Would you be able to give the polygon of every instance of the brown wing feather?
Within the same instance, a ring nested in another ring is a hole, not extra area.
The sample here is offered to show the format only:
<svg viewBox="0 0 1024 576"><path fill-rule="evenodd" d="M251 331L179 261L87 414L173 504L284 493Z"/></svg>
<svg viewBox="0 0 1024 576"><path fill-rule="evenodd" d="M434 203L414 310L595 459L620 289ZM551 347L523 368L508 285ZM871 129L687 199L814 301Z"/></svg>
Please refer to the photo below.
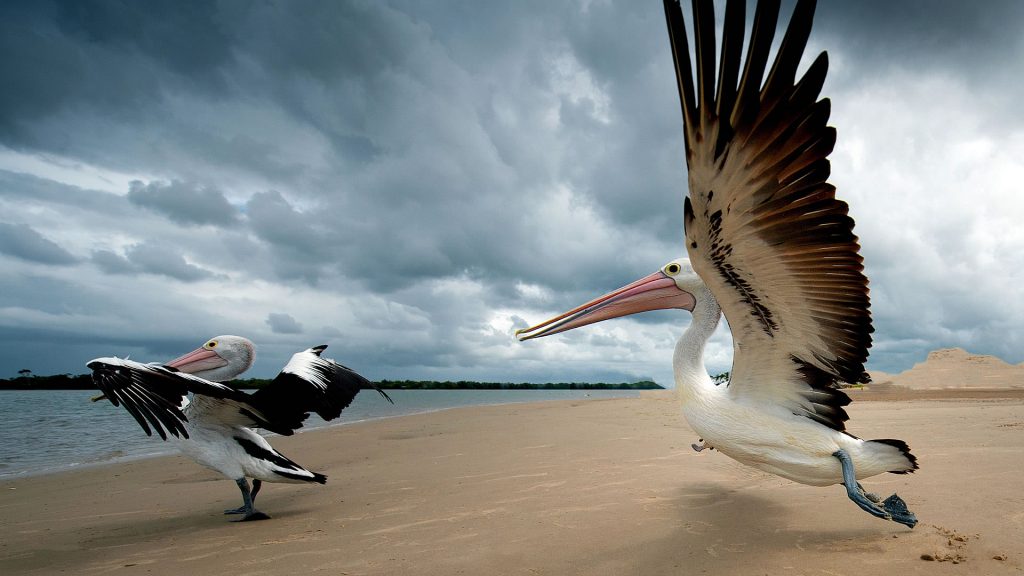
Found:
<svg viewBox="0 0 1024 576"><path fill-rule="evenodd" d="M779 12L778 1L759 2L742 75L736 84L744 33L743 0L728 3L720 58L716 75L713 11L711 0L694 0L696 87L690 75L690 60L682 12L676 0L664 0L684 115L689 187L685 208L686 243L692 265L718 300L732 330L736 351L730 389L799 408L815 419L841 430L847 417L842 408L850 399L830 387L837 381L858 381L862 376L872 333L867 283L847 204L835 198L835 188L826 181L831 171L827 157L835 143L836 131L827 125L831 107L827 99L818 100L827 69L827 56L822 53L798 82L795 75L810 33L814 10L814 1L801 1L797 5L766 80L762 83ZM711 99L710 81L718 77L717 99Z"/></svg>

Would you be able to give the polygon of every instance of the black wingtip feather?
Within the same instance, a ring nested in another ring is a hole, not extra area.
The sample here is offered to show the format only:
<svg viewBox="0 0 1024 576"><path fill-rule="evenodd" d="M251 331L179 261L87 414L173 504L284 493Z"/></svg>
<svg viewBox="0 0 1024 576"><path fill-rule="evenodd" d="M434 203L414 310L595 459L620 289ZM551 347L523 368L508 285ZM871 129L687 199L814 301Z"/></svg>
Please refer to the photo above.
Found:
<svg viewBox="0 0 1024 576"><path fill-rule="evenodd" d="M187 376L167 367L156 364L144 364L118 359L99 359L86 364L93 371L92 378L93 382L115 406L122 406L130 413L147 435L152 436L154 430L165 441L170 434L180 438L189 438L185 424L188 420L181 408L182 401L190 391L216 398L231 398L242 401L246 395L231 388Z"/></svg>
<svg viewBox="0 0 1024 576"><path fill-rule="evenodd" d="M802 0L797 3L787 28L775 60L764 86L762 99L773 99L793 85L798 67L811 32L815 7L815 0Z"/></svg>
<svg viewBox="0 0 1024 576"><path fill-rule="evenodd" d="M801 378L810 388L804 395L813 408L805 416L841 432L845 431L845 422L850 418L844 408L851 403L850 397L844 392L836 387L836 381L835 377L811 363L792 357L792 360L796 365Z"/></svg>
<svg viewBox="0 0 1024 576"><path fill-rule="evenodd" d="M776 29L780 7L779 0L762 0L756 7L749 46L737 94L737 99L732 113L729 117L729 123L734 129L747 124L756 116L761 82Z"/></svg>
<svg viewBox="0 0 1024 576"><path fill-rule="evenodd" d="M319 359L306 368L316 374L317 385L292 372L282 372L267 386L253 393L250 397L251 403L267 416L268 423L264 427L269 430L284 434L301 427L310 414L314 412L327 421L337 418L351 403L361 389L376 388L390 403L394 401L365 378L354 371L329 359Z"/></svg>
<svg viewBox="0 0 1024 576"><path fill-rule="evenodd" d="M693 75L685 26L681 5L678 0L663 0L672 52L674 67L676 71L677 87L679 93L684 124L688 131L695 121L696 115L696 106L694 91ZM692 145L689 137L685 139L688 158Z"/></svg>

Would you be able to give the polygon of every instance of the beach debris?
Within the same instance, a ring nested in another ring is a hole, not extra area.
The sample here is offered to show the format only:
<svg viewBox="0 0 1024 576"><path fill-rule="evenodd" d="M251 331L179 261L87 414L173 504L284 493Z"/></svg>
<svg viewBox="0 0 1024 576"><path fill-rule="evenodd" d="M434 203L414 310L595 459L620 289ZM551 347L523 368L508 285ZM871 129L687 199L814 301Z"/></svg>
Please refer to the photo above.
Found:
<svg viewBox="0 0 1024 576"><path fill-rule="evenodd" d="M692 443L691 446L695 452L700 452L706 449L714 450L714 447L708 444L703 438L698 438L699 444L695 443Z"/></svg>

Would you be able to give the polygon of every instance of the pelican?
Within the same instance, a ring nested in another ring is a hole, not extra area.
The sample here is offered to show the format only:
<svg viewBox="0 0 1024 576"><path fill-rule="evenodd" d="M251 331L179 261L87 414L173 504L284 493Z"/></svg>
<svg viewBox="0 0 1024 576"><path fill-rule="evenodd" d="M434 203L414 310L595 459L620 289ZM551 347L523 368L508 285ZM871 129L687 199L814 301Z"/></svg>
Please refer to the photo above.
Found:
<svg viewBox="0 0 1024 576"><path fill-rule="evenodd" d="M108 399L116 406L122 405L151 437L153 429L165 441L171 435L185 455L235 481L242 493L243 505L223 513L241 516L239 521L269 519L268 515L255 509L254 502L263 481L295 483L313 482L324 484L327 476L306 469L274 449L265 438L252 429L258 427L283 435L292 435L314 411L327 421L338 417L363 387L373 387L391 403L386 393L352 370L320 355L327 346L316 346L295 354L271 384L250 394L220 383L234 378L247 370L255 360L255 347L251 341L240 336L224 335L210 339L200 348L164 364L153 363L145 364L121 358L99 358L88 362L94 384L104 393L92 400ZM246 478L253 478L251 491Z"/></svg>
<svg viewBox="0 0 1024 576"><path fill-rule="evenodd" d="M864 369L872 332L867 281L847 204L835 198L835 188L827 182L836 132L828 123L830 100L818 98L827 70L827 54L821 53L798 81L795 75L812 26L814 1L799 1L765 80L764 76L779 12L779 0L758 3L744 60L744 0L730 1L725 10L720 61L717 66L713 2L694 0L694 54L692 67L683 14L677 0L664 0L683 118L689 190L684 203L685 257L670 261L658 271L545 322L516 332L521 341L551 335L604 320L654 309L685 309L693 318L676 345L673 358L674 377L684 417L703 440L695 449L712 448L742 463L803 484L819 486L842 484L851 500L868 513L913 528L918 520L895 493L884 500L866 492L857 480L887 472L905 474L919 467L904 440L863 440L846 431L848 396L835 385L867 380ZM715 384L704 367L703 351L723 312L731 330L735 350L729 381Z"/></svg>

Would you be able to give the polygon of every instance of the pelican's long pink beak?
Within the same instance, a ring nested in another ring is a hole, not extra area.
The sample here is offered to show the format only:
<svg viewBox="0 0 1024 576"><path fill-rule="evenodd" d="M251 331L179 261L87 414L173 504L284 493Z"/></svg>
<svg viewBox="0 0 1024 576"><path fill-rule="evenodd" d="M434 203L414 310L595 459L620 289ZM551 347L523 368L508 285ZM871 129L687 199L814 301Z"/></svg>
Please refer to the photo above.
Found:
<svg viewBox="0 0 1024 576"><path fill-rule="evenodd" d="M660 271L638 280L569 311L530 328L517 330L516 337L521 341L555 334L604 320L646 311L661 309L680 308L692 311L696 302L693 295L677 286L675 280Z"/></svg>
<svg viewBox="0 0 1024 576"><path fill-rule="evenodd" d="M165 363L166 366L175 368L182 372L192 374L203 371L210 370L225 366L229 363L213 351L205 348L199 348L169 362Z"/></svg>

